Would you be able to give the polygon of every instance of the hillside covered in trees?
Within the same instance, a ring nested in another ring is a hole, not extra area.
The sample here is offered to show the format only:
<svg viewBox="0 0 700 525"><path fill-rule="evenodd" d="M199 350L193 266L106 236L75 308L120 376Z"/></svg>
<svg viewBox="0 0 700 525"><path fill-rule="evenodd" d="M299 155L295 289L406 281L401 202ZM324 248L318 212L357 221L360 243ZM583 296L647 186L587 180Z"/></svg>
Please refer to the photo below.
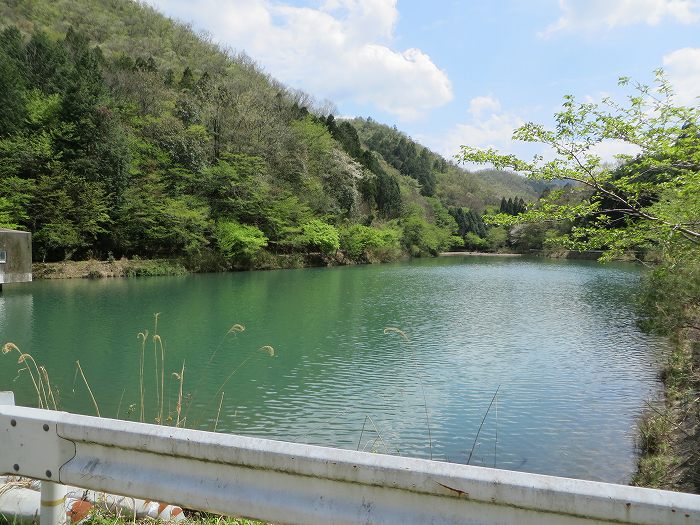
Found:
<svg viewBox="0 0 700 525"><path fill-rule="evenodd" d="M219 48L207 38L143 5L127 0L60 0L55 2L14 0L0 5L0 181L0 226L32 231L35 260L52 260L119 257L183 257L194 270L299 264L309 254L340 261L392 260L404 253L419 255L452 248L497 248L505 242L502 234L489 236L481 216L486 209L509 201L521 205L536 199L545 186L502 171L467 172L394 129L366 119L335 120L330 103L319 104L309 95L283 85L264 73L248 56Z"/></svg>

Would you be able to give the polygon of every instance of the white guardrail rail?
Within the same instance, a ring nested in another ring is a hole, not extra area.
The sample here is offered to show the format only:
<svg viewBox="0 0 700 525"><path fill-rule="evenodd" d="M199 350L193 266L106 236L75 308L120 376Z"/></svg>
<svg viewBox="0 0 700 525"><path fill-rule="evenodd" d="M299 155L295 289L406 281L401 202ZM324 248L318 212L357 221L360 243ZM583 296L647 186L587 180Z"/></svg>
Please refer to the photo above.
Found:
<svg viewBox="0 0 700 525"><path fill-rule="evenodd" d="M42 480L42 525L59 524L61 513L50 510L60 500L62 484L140 498L158 500L209 512L253 518L276 523L305 525L396 524L404 525L449 524L518 524L525 525L615 523L659 525L674 524L700 524L700 496L696 495L416 459L145 424L6 405L0 395L0 474L19 475Z"/></svg>

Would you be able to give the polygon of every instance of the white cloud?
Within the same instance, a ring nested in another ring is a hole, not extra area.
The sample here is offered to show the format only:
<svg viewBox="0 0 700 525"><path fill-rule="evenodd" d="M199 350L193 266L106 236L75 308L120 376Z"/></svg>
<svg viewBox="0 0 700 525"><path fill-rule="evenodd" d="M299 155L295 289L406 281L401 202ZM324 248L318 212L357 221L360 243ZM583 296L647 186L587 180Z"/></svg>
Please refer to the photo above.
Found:
<svg viewBox="0 0 700 525"><path fill-rule="evenodd" d="M696 0L558 0L562 15L538 35L544 38L561 31L574 31L578 30L590 32L602 30L608 30L618 27L638 24L657 25L666 18L685 24L696 23L700 18L700 2Z"/></svg>
<svg viewBox="0 0 700 525"><path fill-rule="evenodd" d="M499 100L489 95L476 97L470 100L468 107L468 119L463 123L458 124L443 136L434 140L426 138L433 148L447 158L452 158L459 152L462 145L481 148L493 147L503 152L511 152L516 153L522 150L511 138L513 131L524 123L523 119L515 113L503 110Z"/></svg>
<svg viewBox="0 0 700 525"><path fill-rule="evenodd" d="M695 105L700 104L700 70L700 48L684 48L675 51L663 57L663 65L668 79L674 87L677 102L686 105Z"/></svg>
<svg viewBox="0 0 700 525"><path fill-rule="evenodd" d="M600 157L603 162L616 164L618 155L628 155L633 156L639 154L642 150L637 146L621 140L613 139L600 142L591 148L590 153Z"/></svg>
<svg viewBox="0 0 700 525"><path fill-rule="evenodd" d="M179 19L196 22L198 26L207 28L220 42L244 51L260 63L275 77L292 86L301 88L320 98L329 98L341 102L345 100L371 104L404 120L414 119L453 100L452 87L446 72L437 67L430 57L419 49L396 50L390 47L399 14L395 0L324 0L318 8L296 7L269 0L149 0L152 4Z"/></svg>
<svg viewBox="0 0 700 525"><path fill-rule="evenodd" d="M468 112L475 118L480 118L486 111L497 112L501 110L501 106L500 101L490 95L486 96L482 96L476 97L470 100Z"/></svg>
<svg viewBox="0 0 700 525"><path fill-rule="evenodd" d="M542 155L546 161L556 158L556 152L549 147L538 143L528 143L512 140L513 131L525 123L525 119L516 112L504 110L499 100L491 95L476 97L470 100L468 106L469 119L458 125L440 138L420 137L433 149L447 158L453 158L459 152L462 145L483 149L493 148L504 154L514 154L523 159L530 159L535 154ZM620 140L607 140L593 146L590 153L598 156L605 162L616 162L616 154L635 155L640 151L638 147ZM591 102L600 100L587 95ZM480 167L468 165L471 169Z"/></svg>

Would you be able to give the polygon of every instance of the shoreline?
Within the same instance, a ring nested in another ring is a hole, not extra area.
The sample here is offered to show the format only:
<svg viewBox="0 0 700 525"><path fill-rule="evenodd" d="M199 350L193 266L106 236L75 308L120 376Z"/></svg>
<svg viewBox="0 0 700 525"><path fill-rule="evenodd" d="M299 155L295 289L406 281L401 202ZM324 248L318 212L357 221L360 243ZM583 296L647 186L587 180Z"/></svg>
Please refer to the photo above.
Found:
<svg viewBox="0 0 700 525"><path fill-rule="evenodd" d="M471 256L499 257L521 257L525 254L518 253L514 253L506 252L502 253L480 252L475 252L471 251L469 252L442 252L437 255L440 257Z"/></svg>
<svg viewBox="0 0 700 525"><path fill-rule="evenodd" d="M700 399L697 394L700 389L700 374L697 367L700 362L700 327L686 327L671 337L673 347L660 372L663 388L659 397L647 404L648 408L641 414L637 427L638 455L638 468L630 484L639 486L700 494Z"/></svg>
<svg viewBox="0 0 700 525"><path fill-rule="evenodd" d="M69 261L46 263L32 263L33 280L65 279L84 278L90 279L109 278L125 278L139 276L174 275L185 275L191 273L177 260L162 259L132 260L123 259L111 261L103 261L91 259L84 261Z"/></svg>
<svg viewBox="0 0 700 525"><path fill-rule="evenodd" d="M296 254L292 256L276 256L274 260L260 266L230 269L220 266L209 268L187 268L181 259L117 259L110 261L91 259L83 261L37 262L32 264L33 280L124 278L147 276L172 276L216 272L259 271L278 269L290 269L341 266L363 264L377 264L394 261L352 262L343 257L323 257L318 254ZM436 256L441 257L473 256L480 257L521 257L526 254L509 253L462 252L442 252Z"/></svg>
<svg viewBox="0 0 700 525"><path fill-rule="evenodd" d="M363 264L376 264L395 261L367 261L363 262L351 261L341 254L331 256L312 253L308 254L289 254L275 255L258 262L258 266L228 268L220 261L209 264L188 266L182 258L134 259L121 258L107 261L92 259L82 261L36 262L32 264L33 280L86 278L90 279L109 278L124 278L144 276L171 276L201 273L240 271L261 271L279 269L291 269L341 266ZM438 253L435 257L491 257L502 258L537 257L555 259L571 259L596 260L601 252L578 252L570 251L551 253L536 251L529 253L461 251L448 251ZM401 260L405 257L400 257L394 260Z"/></svg>

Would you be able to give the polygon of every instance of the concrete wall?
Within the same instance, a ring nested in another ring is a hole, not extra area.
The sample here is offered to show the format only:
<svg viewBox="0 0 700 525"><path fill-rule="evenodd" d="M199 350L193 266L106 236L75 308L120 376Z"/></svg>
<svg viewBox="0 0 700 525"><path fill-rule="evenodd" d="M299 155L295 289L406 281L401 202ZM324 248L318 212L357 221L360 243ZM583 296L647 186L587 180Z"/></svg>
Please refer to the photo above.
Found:
<svg viewBox="0 0 700 525"><path fill-rule="evenodd" d="M16 231L14 230L0 229L0 284L20 282L28 282L32 280L32 253L31 234L27 232ZM2 253L5 252L5 262L2 262Z"/></svg>

